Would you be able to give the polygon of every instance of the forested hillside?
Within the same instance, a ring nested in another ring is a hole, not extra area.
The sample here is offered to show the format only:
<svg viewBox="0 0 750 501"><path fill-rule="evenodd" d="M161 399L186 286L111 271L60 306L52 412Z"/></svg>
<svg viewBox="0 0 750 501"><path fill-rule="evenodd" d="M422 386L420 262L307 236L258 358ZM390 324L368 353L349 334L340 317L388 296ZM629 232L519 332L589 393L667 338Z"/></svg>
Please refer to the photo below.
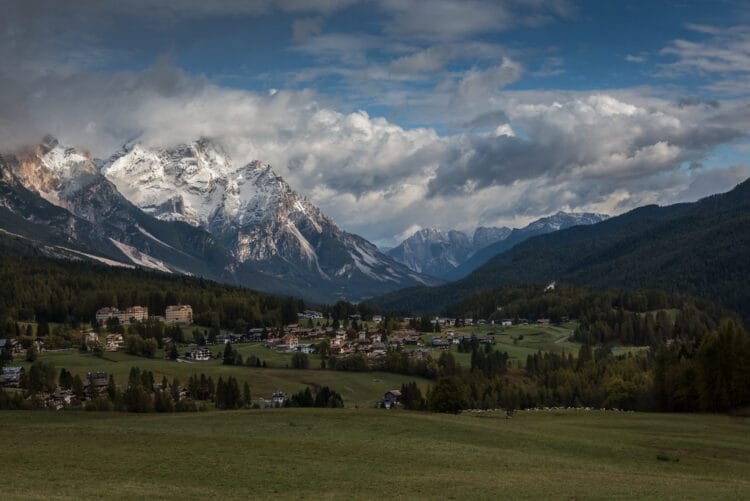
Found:
<svg viewBox="0 0 750 501"><path fill-rule="evenodd" d="M440 312L476 292L511 284L545 284L555 280L578 285L605 287L662 289L669 292L685 293L710 299L740 313L746 321L750 316L750 289L747 278L750 274L750 181L745 181L730 192L709 197L692 204L681 204L665 207L647 206L591 226L580 226L530 239L496 257L464 279L435 288L411 288L378 298L371 303L384 310L409 310L417 312Z"/></svg>
<svg viewBox="0 0 750 501"><path fill-rule="evenodd" d="M104 306L127 307L135 305L147 306L152 314L163 315L165 306L179 303L192 305L196 323L234 329L238 321L247 326L278 325L295 322L298 309L304 306L299 300L262 294L251 290L228 286L198 278L155 273L138 269L126 269L93 264L86 261L53 260L44 257L14 254L4 246L0 251L0 338L6 329L14 329L15 322L32 320L73 324L92 321L96 310Z"/></svg>

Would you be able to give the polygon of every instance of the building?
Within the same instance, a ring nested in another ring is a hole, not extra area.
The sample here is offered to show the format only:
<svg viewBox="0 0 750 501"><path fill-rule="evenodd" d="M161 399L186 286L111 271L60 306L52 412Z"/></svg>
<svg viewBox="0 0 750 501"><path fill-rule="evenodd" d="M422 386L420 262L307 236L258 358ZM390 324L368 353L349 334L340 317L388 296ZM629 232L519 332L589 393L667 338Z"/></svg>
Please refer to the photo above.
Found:
<svg viewBox="0 0 750 501"><path fill-rule="evenodd" d="M184 324L188 325L193 323L193 311L191 305L172 305L166 307L165 318L165 323L171 323Z"/></svg>
<svg viewBox="0 0 750 501"><path fill-rule="evenodd" d="M272 394L272 399L273 405L279 407L284 405L286 401L287 397L285 393L281 391L277 391Z"/></svg>
<svg viewBox="0 0 750 501"><path fill-rule="evenodd" d="M400 402L401 394L400 390L390 390L384 394L383 398L380 403L380 407L387 409L395 408L401 405Z"/></svg>
<svg viewBox="0 0 750 501"><path fill-rule="evenodd" d="M110 334L106 336L105 351L109 351L111 352L119 350L123 346L124 342L124 338L122 334Z"/></svg>
<svg viewBox="0 0 750 501"><path fill-rule="evenodd" d="M101 324L106 324L109 319L117 318L120 324L126 324L135 321L146 321L148 318L148 308L143 306L134 306L122 310L112 307L108 307L102 308L96 312L96 321Z"/></svg>
<svg viewBox="0 0 750 501"><path fill-rule="evenodd" d="M84 383L84 387L90 398L94 398L98 395L106 391L109 379L108 374L103 372L88 372L86 380Z"/></svg>
<svg viewBox="0 0 750 501"><path fill-rule="evenodd" d="M185 354L185 358L198 361L205 361L211 359L211 351L204 347L190 347Z"/></svg>
<svg viewBox="0 0 750 501"><path fill-rule="evenodd" d="M0 376L0 386L5 387L9 387L18 388L20 385L20 379L25 370L21 367L3 367Z"/></svg>

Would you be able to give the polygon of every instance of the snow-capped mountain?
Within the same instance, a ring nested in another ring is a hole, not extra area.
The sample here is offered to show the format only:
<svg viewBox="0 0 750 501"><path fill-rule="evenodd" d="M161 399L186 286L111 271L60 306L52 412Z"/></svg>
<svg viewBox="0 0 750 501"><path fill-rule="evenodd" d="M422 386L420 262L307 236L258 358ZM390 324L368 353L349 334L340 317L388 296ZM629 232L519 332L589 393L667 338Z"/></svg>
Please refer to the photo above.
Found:
<svg viewBox="0 0 750 501"><path fill-rule="evenodd" d="M314 205L291 189L288 184L267 165L257 161L238 166L214 143L205 138L193 143L165 149L152 149L139 144L127 145L100 165L101 172L127 199L147 213L161 220L185 222L208 231L230 252L239 265L248 264L301 290L307 289L320 292L319 299L343 298L356 300L387 290L419 284L434 284L435 280L415 272L380 253L374 245L362 238L343 231Z"/></svg>
<svg viewBox="0 0 750 501"><path fill-rule="evenodd" d="M394 248L388 251L388 255L394 259L404 264L413 270L438 277L458 266L470 256L474 249L473 244L463 232L453 230L445 231L435 228L431 228L418 231Z"/></svg>
<svg viewBox="0 0 750 501"><path fill-rule="evenodd" d="M452 280L461 278L497 254L532 236L551 232L577 225L593 224L607 218L605 215L588 213L570 213L558 212L557 214L537 220L522 229L512 229L505 227L480 227L475 230L471 239L466 234L455 230L445 231L433 228L418 231L394 248L389 250L387 254L411 269L443 279Z"/></svg>
<svg viewBox="0 0 750 501"><path fill-rule="evenodd" d="M512 231L508 228L481 227L476 229L471 238L461 231L453 230L445 231L435 228L424 229L416 232L396 247L389 250L388 255L412 269L436 277L443 277L449 274L467 260L479 249L508 237Z"/></svg>
<svg viewBox="0 0 750 501"><path fill-rule="evenodd" d="M3 229L37 241L56 245L103 262L149 268L168 273L190 273L217 279L228 277L233 263L229 254L221 248L214 237L202 230L183 224L160 221L146 214L125 199L113 184L100 174L95 161L86 152L62 146L52 137L46 137L41 145L12 155L4 155L2 161L5 216L0 221Z"/></svg>

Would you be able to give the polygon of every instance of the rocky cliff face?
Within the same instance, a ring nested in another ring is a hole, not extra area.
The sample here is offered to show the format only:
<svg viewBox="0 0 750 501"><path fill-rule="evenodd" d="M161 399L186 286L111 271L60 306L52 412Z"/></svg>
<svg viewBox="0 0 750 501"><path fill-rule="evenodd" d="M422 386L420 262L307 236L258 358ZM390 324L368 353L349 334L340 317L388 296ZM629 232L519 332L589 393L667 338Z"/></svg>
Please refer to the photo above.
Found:
<svg viewBox="0 0 750 501"><path fill-rule="evenodd" d="M231 253L239 265L250 263L256 268L280 279L297 281L327 290L337 296L350 299L366 297L381 290L436 282L432 279L416 273L379 252L376 247L364 239L341 230L336 223L305 198L300 196L268 165L258 161L238 166L216 145L207 139L167 149L150 149L138 144L128 145L102 164L101 171L128 199L147 213L161 220L182 221L208 231Z"/></svg>

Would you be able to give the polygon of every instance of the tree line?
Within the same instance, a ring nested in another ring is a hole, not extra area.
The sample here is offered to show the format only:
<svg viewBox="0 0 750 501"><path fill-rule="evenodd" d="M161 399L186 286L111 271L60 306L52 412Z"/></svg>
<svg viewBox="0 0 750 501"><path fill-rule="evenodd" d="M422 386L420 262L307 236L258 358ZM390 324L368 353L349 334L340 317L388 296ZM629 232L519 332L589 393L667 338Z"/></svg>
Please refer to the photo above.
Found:
<svg viewBox="0 0 750 501"><path fill-rule="evenodd" d="M487 351L484 359L474 350L470 371L459 367L452 373L443 373L424 396L415 382L403 386L401 403L408 409L454 412L472 408L482 409L503 408L512 413L515 409L553 406L574 407L615 408L625 410L683 412L730 412L750 407L750 339L739 322L729 319L714 330L696 338L679 340L651 349L615 356L608 347L583 345L578 354L538 353L527 357L525 368L511 371Z"/></svg>

